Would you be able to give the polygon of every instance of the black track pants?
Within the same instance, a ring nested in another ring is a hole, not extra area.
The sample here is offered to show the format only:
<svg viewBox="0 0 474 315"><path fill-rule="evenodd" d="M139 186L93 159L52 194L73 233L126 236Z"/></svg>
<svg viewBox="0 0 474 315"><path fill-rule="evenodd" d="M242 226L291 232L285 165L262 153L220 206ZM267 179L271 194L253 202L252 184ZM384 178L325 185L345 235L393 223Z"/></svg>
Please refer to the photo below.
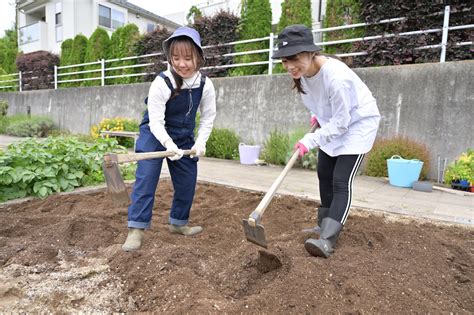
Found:
<svg viewBox="0 0 474 315"><path fill-rule="evenodd" d="M322 207L329 208L329 216L342 224L344 224L348 216L352 198L352 185L356 174L365 154L355 155L343 155L332 157L328 155L319 148L319 155L317 169Z"/></svg>

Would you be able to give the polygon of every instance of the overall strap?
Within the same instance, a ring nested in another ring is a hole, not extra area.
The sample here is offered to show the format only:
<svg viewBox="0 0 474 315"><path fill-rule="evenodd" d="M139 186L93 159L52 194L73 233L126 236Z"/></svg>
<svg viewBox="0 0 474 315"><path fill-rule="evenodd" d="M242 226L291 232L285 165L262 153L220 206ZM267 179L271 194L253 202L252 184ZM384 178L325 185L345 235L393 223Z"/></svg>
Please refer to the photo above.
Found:
<svg viewBox="0 0 474 315"><path fill-rule="evenodd" d="M165 72L161 72L159 75L160 77L164 79L165 82L171 91L173 95L174 89L174 88L169 78L170 77L168 77L163 73Z"/></svg>
<svg viewBox="0 0 474 315"><path fill-rule="evenodd" d="M200 88L201 89L203 89L206 79L206 75L205 74L201 72Z"/></svg>
<svg viewBox="0 0 474 315"><path fill-rule="evenodd" d="M172 84L170 80L164 73L165 72L161 72L158 76L159 76L164 79L165 82L171 91L171 96L174 92L174 89ZM147 96L144 101L145 104L148 105L148 96Z"/></svg>

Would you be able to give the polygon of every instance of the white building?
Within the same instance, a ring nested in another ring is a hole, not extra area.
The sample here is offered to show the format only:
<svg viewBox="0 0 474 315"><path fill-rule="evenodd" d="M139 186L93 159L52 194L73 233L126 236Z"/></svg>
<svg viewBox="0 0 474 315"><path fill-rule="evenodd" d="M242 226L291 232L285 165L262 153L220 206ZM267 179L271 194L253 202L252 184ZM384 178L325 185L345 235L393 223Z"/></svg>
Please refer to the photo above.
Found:
<svg viewBox="0 0 474 315"><path fill-rule="evenodd" d="M17 0L18 42L19 50L25 53L42 50L59 53L62 41L74 37L79 34L90 37L97 27L103 28L111 35L114 30L121 26L131 23L136 24L142 33L154 30L158 25L173 31L181 25L157 15L130 3L125 0Z"/></svg>

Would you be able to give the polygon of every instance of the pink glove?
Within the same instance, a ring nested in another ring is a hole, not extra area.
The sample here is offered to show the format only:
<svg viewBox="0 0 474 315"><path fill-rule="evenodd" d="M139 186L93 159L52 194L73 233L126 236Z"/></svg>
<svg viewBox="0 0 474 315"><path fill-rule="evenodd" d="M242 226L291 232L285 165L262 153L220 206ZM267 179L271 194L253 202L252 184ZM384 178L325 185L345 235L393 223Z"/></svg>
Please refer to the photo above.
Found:
<svg viewBox="0 0 474 315"><path fill-rule="evenodd" d="M297 142L294 147L295 150L299 150L299 156L300 158L304 156L309 151L306 147L305 145L300 142Z"/></svg>
<svg viewBox="0 0 474 315"><path fill-rule="evenodd" d="M312 126L316 125L316 127L319 127L319 123L316 116L314 115L311 116L310 125Z"/></svg>

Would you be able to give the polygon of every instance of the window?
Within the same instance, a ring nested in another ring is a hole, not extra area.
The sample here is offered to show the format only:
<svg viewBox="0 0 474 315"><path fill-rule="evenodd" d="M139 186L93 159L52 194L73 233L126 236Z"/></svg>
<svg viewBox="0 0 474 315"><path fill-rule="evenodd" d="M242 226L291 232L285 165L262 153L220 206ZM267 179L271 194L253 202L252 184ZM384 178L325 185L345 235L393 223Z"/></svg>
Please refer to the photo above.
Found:
<svg viewBox="0 0 474 315"><path fill-rule="evenodd" d="M155 29L155 25L151 23L147 23L147 32L149 33L154 31Z"/></svg>
<svg viewBox="0 0 474 315"><path fill-rule="evenodd" d="M107 7L100 5L99 6L99 25L106 27L111 28L111 9Z"/></svg>
<svg viewBox="0 0 474 315"><path fill-rule="evenodd" d="M40 33L39 22L32 24L20 28L19 30L20 36L19 35L20 44L22 45L31 42L38 41L40 38Z"/></svg>
<svg viewBox="0 0 474 315"><path fill-rule="evenodd" d="M63 24L62 23L62 18L61 11L60 13L56 13L55 18L55 22L56 26L59 25Z"/></svg>
<svg viewBox="0 0 474 315"><path fill-rule="evenodd" d="M62 2L60 1L56 3L55 8L55 23L56 27L55 31L56 41L58 42L62 41L62 16Z"/></svg>
<svg viewBox="0 0 474 315"><path fill-rule="evenodd" d="M125 24L125 15L123 12L115 10L112 9L102 5L99 5L99 25L105 27L113 29L117 29Z"/></svg>
<svg viewBox="0 0 474 315"><path fill-rule="evenodd" d="M123 12L112 10L112 28L115 29L116 29L124 25L125 23L125 16Z"/></svg>
<svg viewBox="0 0 474 315"><path fill-rule="evenodd" d="M62 35L62 26L57 26L56 29L56 41L59 42L63 40Z"/></svg>

